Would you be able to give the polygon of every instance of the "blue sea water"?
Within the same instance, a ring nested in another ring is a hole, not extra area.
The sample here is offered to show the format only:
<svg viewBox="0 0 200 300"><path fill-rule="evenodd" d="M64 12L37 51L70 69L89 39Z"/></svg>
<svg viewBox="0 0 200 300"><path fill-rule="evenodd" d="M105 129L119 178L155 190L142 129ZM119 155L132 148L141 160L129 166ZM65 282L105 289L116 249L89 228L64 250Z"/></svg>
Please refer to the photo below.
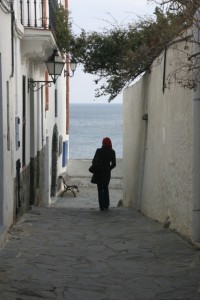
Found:
<svg viewBox="0 0 200 300"><path fill-rule="evenodd" d="M111 138L114 150L115 150L117 158L122 158L123 154L122 117L122 104L115 104L111 103L101 104L94 103L90 104L70 104L70 131L69 152L70 158L75 159L92 159L97 148L101 147L102 143L102 139L107 136Z"/></svg>

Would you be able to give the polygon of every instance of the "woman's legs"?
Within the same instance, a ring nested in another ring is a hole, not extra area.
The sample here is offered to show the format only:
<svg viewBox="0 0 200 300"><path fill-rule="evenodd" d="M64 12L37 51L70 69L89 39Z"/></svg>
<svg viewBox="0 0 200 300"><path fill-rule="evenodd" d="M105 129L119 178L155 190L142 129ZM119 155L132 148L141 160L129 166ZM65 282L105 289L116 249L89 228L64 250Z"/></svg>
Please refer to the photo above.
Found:
<svg viewBox="0 0 200 300"><path fill-rule="evenodd" d="M109 197L109 192L108 185L105 185L104 188L104 201L105 209L108 209L110 204Z"/></svg>
<svg viewBox="0 0 200 300"><path fill-rule="evenodd" d="M101 184L97 184L98 192L99 206L101 210L108 209L110 203L109 202L109 192L108 185Z"/></svg>
<svg viewBox="0 0 200 300"><path fill-rule="evenodd" d="M104 200L103 189L103 185L101 184L97 184L98 194L99 206L102 211L104 208Z"/></svg>

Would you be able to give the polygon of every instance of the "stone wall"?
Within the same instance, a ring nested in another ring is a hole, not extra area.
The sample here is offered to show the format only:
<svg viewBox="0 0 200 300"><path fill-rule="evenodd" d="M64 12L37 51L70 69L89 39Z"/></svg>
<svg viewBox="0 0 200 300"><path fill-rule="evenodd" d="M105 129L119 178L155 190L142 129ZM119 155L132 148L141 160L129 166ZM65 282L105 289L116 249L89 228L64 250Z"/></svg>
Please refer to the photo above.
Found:
<svg viewBox="0 0 200 300"><path fill-rule="evenodd" d="M95 185L90 182L91 180L92 175L88 170L91 164L92 159L84 159L86 160L80 159L70 159L67 166L66 170L68 173L74 180L79 181L82 186L89 186L96 187L96 185ZM113 169L112 172L111 176L110 187L117 188L122 188L123 175L122 172L122 166L123 160L121 159L117 159L116 164L116 168Z"/></svg>
<svg viewBox="0 0 200 300"><path fill-rule="evenodd" d="M20 175L19 181L18 182L17 173L14 182L14 219L15 219L17 215L21 215L23 214L30 209L31 202L30 194L31 196L31 191L30 186L31 188L30 179L30 165L29 165L25 168L24 168Z"/></svg>
<svg viewBox="0 0 200 300"><path fill-rule="evenodd" d="M20 173L20 181L18 181L17 173L14 182L14 220L17 215L22 215L30 209L31 205L40 206L44 206L45 204L44 196L45 180L45 168L44 164L45 160L45 147L40 152L38 151L36 158L32 158L30 164L24 168Z"/></svg>

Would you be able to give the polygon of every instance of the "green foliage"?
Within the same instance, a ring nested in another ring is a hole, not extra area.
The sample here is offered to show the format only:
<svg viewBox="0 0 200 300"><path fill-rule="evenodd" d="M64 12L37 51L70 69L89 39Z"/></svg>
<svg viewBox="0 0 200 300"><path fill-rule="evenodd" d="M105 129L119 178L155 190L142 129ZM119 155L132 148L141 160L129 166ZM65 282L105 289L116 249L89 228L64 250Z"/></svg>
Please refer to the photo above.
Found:
<svg viewBox="0 0 200 300"><path fill-rule="evenodd" d="M62 4L58 4L56 12L56 39L57 45L60 51L63 52L69 51L71 38L72 35L71 30L71 24L69 21L69 14L68 12Z"/></svg>
<svg viewBox="0 0 200 300"><path fill-rule="evenodd" d="M126 28L120 28L119 26L115 26L110 30L106 30L102 33L92 32L87 33L84 31L78 36L74 36L71 42L70 52L71 52L77 61L83 64L85 72L98 75L98 82L103 81L99 88L96 89L96 97L99 97L103 95L109 95L109 101L113 100L122 90L125 87L145 71L149 70L151 65L154 60L174 37L184 28L185 20L182 14L175 14L169 11L165 14L161 9L156 8L155 12L156 20L140 20L136 23L128 24Z"/></svg>
<svg viewBox="0 0 200 300"><path fill-rule="evenodd" d="M151 3L155 3L166 10L171 11L172 11L175 13L179 13L181 12L191 17L192 16L193 16L195 12L199 9L200 5L200 0L146 0Z"/></svg>

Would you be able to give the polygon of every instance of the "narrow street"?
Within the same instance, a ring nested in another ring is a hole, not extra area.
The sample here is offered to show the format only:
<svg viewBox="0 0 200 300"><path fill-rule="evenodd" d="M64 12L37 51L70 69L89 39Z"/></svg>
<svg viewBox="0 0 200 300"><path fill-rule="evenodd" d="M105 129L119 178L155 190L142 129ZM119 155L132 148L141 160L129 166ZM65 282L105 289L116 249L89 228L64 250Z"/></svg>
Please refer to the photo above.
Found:
<svg viewBox="0 0 200 300"><path fill-rule="evenodd" d="M10 231L6 245L0 252L0 300L7 300L63 299L72 300L123 300L127 299L134 300L173 300L200 299L200 252L185 241L178 235L166 229L162 225L147 218L134 210L116 207L118 202L121 198L121 190L111 190L110 194L112 199L110 211L99 211L98 206L96 188L81 188L79 193L75 199L70 193L61 198L54 199L51 208L34 208L26 214L22 218Z"/></svg>

